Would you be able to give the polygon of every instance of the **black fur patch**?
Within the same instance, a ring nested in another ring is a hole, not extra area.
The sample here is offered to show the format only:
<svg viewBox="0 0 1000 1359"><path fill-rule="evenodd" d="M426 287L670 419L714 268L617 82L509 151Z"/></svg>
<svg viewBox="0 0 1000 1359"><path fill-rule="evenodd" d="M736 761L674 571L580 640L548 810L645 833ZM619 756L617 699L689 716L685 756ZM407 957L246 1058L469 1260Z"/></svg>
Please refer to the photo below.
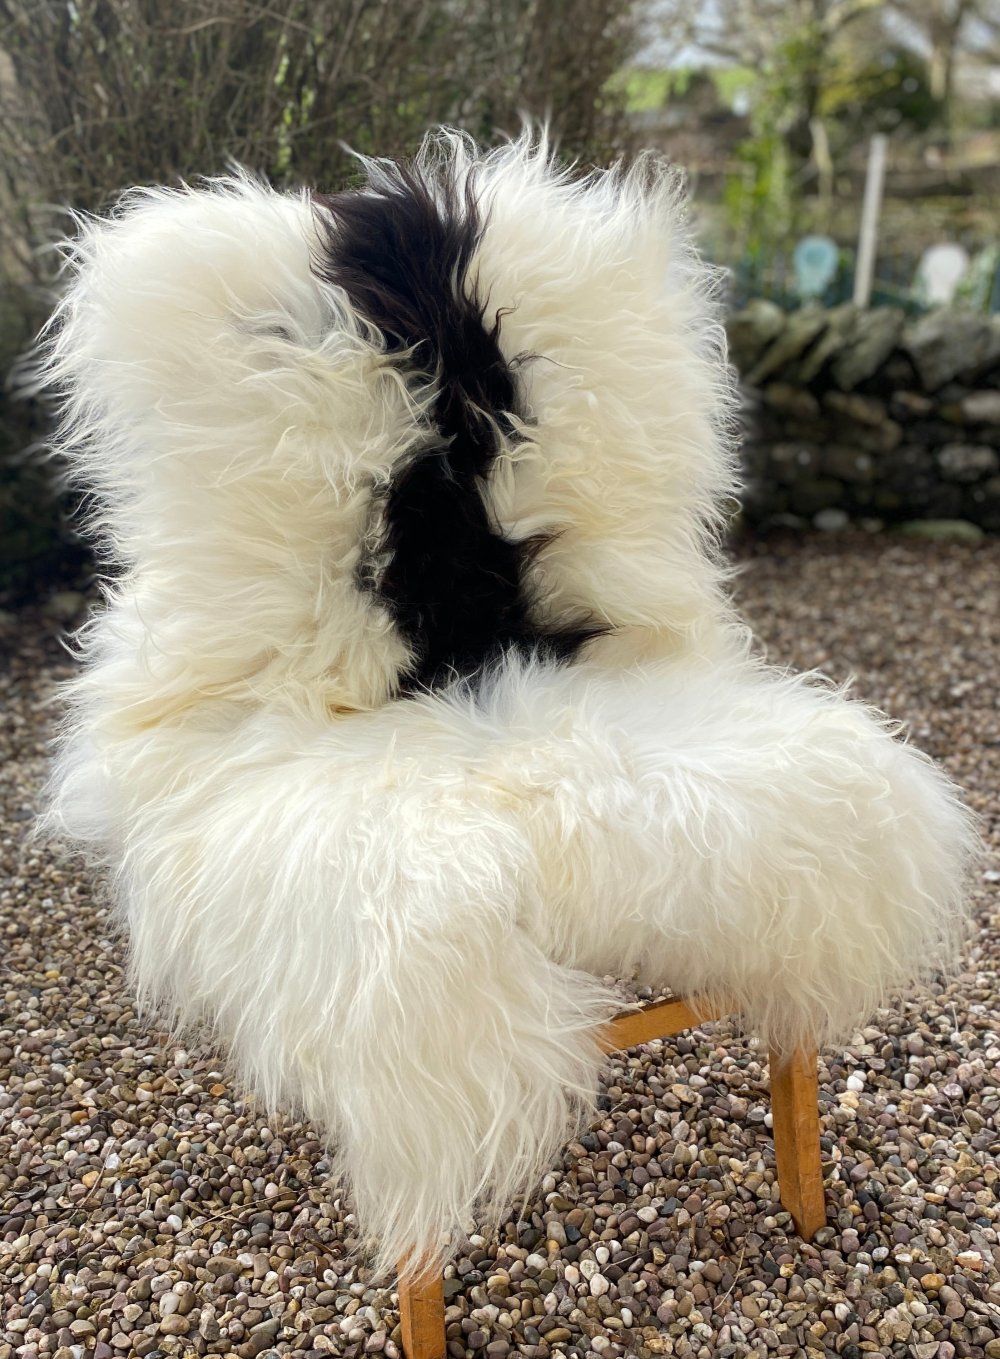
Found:
<svg viewBox="0 0 1000 1359"><path fill-rule="evenodd" d="M468 270L482 229L471 184L461 196L453 185L432 191L414 170L396 165L363 190L316 198L323 250L314 267L321 278L344 289L353 307L382 334L389 352L409 351L404 361L414 376L423 375L436 391L427 443L402 458L384 495L385 537L376 547L385 569L361 571L361 583L376 592L413 648L418 661L400 685L403 693L477 675L508 650L566 661L603 628L588 622L548 631L533 623L524 586L524 567L547 540L543 535L523 543L511 543L491 521L482 495L502 435L512 436L510 414L524 417L515 379L499 347L500 312L490 326Z"/></svg>

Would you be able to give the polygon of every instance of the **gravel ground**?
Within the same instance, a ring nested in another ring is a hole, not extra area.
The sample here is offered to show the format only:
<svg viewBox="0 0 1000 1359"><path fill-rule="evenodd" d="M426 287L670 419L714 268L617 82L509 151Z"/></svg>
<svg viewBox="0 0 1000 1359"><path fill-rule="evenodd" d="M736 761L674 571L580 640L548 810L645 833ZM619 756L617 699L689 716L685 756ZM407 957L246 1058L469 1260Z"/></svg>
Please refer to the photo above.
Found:
<svg viewBox="0 0 1000 1359"><path fill-rule="evenodd" d="M909 722L915 740L945 763L983 815L992 853L975 894L978 926L959 977L876 1017L849 1048L822 1054L820 1079L828 1225L809 1246L797 1241L777 1198L764 1056L724 1024L632 1051L609 1062L602 1120L570 1147L533 1202L506 1222L499 1242L476 1237L446 1278L449 1354L747 1355L820 1353L1000 1357L1000 1265L997 1149L1000 1145L1000 725L996 683L1000 659L1000 541L974 547L833 536L744 547L738 592L772 659L857 677L857 691ZM0 672L0 931L0 1358L275 1353L399 1355L396 1296L346 1259L355 1226L312 1129L291 1120L267 1119L229 1085L219 1055L199 1047L184 1051L135 1019L95 884L64 859L28 846L25 839L44 766L51 683L70 669L58 642L59 621L74 601L56 596L47 613L5 618L10 660Z"/></svg>

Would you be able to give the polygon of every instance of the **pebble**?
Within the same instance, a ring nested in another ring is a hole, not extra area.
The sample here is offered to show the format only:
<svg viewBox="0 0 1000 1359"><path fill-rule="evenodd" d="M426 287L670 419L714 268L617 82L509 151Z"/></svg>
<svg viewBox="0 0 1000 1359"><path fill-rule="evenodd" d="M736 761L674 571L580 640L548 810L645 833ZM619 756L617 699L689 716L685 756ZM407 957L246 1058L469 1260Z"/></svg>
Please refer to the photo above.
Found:
<svg viewBox="0 0 1000 1359"><path fill-rule="evenodd" d="M172 1335L177 1335L186 1334L190 1324L187 1317L177 1314L173 1314L165 1317L161 1320L159 1330L165 1334Z"/></svg>
<svg viewBox="0 0 1000 1359"><path fill-rule="evenodd" d="M845 1047L820 1054L821 1112L828 1223L812 1244L798 1241L777 1195L765 1055L728 1020L608 1060L600 1115L564 1152L543 1185L490 1237L472 1237L444 1279L451 1359L546 1359L769 1356L911 1354L918 1359L1000 1359L1000 1122L1000 750L994 683L1000 668L1000 544L920 543L847 532L743 544L737 588L743 608L773 660L856 680L856 691L899 718L965 789L990 838L990 857L972 890L978 925L958 974L880 1011ZM178 1045L137 1017L97 883L79 864L27 839L46 766L52 685L72 672L58 641L59 609L20 614L12 654L0 668L0 1223L0 1359L159 1359L216 1353L254 1359L282 1354L403 1357L393 1280L373 1280L358 1249L356 1220L315 1129L291 1116L269 1117L228 1083L223 1058L207 1044ZM652 992L623 987L624 998L650 1000Z"/></svg>

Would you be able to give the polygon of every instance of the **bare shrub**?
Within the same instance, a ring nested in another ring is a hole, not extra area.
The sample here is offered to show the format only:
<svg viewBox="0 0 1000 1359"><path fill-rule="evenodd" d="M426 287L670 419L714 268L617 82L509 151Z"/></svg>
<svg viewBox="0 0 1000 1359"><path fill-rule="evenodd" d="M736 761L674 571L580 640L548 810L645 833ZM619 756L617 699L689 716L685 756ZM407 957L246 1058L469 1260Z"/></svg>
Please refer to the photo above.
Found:
<svg viewBox="0 0 1000 1359"><path fill-rule="evenodd" d="M630 4L607 0L0 0L0 267L37 280L46 273L34 247L53 232L53 205L97 209L124 186L220 172L233 157L276 180L335 186L351 178L351 162L341 142L363 151L392 155L412 150L427 125L442 121L464 126L486 140L518 127L520 112L550 117L566 153L601 159L622 144L621 106L605 83L628 56L635 36Z"/></svg>

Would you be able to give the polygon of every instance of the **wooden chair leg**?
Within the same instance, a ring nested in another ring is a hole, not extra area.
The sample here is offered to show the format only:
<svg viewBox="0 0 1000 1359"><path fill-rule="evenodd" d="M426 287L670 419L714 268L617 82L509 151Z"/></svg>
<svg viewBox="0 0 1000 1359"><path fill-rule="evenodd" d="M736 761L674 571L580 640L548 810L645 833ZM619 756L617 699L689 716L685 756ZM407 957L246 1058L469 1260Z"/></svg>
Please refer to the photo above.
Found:
<svg viewBox="0 0 1000 1359"><path fill-rule="evenodd" d="M443 1276L439 1274L414 1273L404 1264L399 1271L398 1294L404 1359L445 1359L446 1349Z"/></svg>
<svg viewBox="0 0 1000 1359"><path fill-rule="evenodd" d="M819 1134L817 1051L802 1049L788 1056L771 1055L770 1066L773 1133L782 1204L791 1215L799 1235L810 1240L826 1221ZM398 1287L402 1345L405 1359L446 1359L443 1276L415 1268L404 1262L400 1268ZM610 1034L607 1046L649 1040L649 1034L629 1031ZM627 1015L622 1022L635 1026L635 1016Z"/></svg>
<svg viewBox="0 0 1000 1359"><path fill-rule="evenodd" d="M770 1067L773 1132L781 1202L792 1216L797 1232L807 1241L826 1223L826 1215L821 1161L818 1100L817 1054L816 1049L801 1049L789 1055L778 1056L771 1052Z"/></svg>

